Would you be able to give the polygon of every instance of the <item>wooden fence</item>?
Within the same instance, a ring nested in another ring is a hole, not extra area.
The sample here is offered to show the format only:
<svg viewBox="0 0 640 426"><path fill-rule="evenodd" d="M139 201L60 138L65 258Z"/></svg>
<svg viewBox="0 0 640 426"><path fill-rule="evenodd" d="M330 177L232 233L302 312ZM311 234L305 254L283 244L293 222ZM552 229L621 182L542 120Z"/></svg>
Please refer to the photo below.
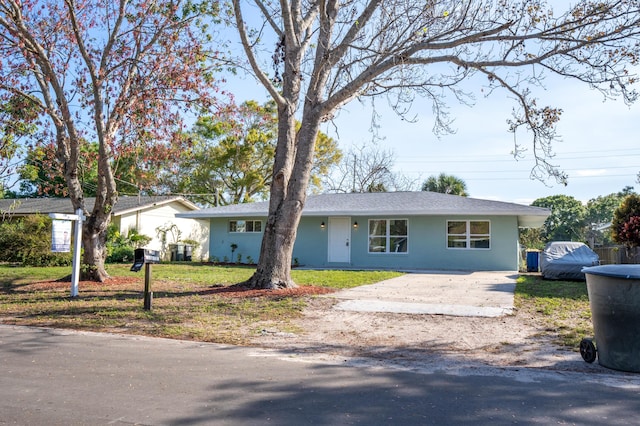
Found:
<svg viewBox="0 0 640 426"><path fill-rule="evenodd" d="M640 264L640 247L636 247L628 249L623 246L611 246L609 247L597 247L592 249L599 255L601 265L610 264Z"/></svg>

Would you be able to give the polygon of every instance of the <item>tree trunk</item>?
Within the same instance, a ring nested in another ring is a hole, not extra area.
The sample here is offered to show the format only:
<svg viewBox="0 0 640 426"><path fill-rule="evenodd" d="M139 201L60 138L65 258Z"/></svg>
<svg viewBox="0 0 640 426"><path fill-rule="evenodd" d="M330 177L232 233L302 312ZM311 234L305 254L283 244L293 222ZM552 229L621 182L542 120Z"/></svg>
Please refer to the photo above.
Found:
<svg viewBox="0 0 640 426"><path fill-rule="evenodd" d="M101 153L98 168L99 173L96 198L92 211L88 213L85 207L84 196L78 176L76 163L71 163L63 156L63 164L66 171L65 175L70 198L75 210L79 209L87 216L83 224L82 241L84 251L81 272L81 279L91 281L104 282L109 276L105 269L107 228L110 222L113 209L117 201L117 194L115 190L115 182L108 166L106 154ZM72 158L77 158L80 144L76 138L75 144L71 144Z"/></svg>
<svg viewBox="0 0 640 426"><path fill-rule="evenodd" d="M295 197L291 186L303 184L307 181L292 179L293 162L296 155L295 143L296 139L295 124L295 107L289 104L279 107L278 140L274 163L274 173L271 185L269 209L269 214L265 227L257 269L253 276L243 284L251 288L269 289L288 288L297 287L290 276L292 255L298 226L305 198Z"/></svg>
<svg viewBox="0 0 640 426"><path fill-rule="evenodd" d="M284 145L288 147L281 155L289 161L294 160L290 168L284 167L279 173L275 173L272 183L269 214L265 228L262 242L259 262L255 274L243 285L253 288L267 289L290 288L298 287L291 278L291 262L298 227L306 199L306 193L313 163L314 149L320 122L320 115L312 111L304 116L299 132L289 137L296 143L278 144L275 165L281 164L278 150ZM292 117L290 129L295 129L295 121ZM285 125L281 131L289 132Z"/></svg>
<svg viewBox="0 0 640 426"><path fill-rule="evenodd" d="M101 142L99 147L98 172L98 179L95 203L90 213L86 210L83 191L78 178L78 172L77 161L71 162L61 155L66 172L65 175L70 198L73 204L74 210L81 209L86 216L83 226L82 242L84 251L81 272L81 279L100 282L104 282L109 276L105 269L107 229L111 220L113 209L117 202L117 195L115 181L108 162L109 156L106 151L105 143ZM72 154L71 159L78 158L80 143L79 138L75 135L70 145Z"/></svg>
<svg viewBox="0 0 640 426"><path fill-rule="evenodd" d="M111 213L117 201L117 195L112 193L108 198L101 195L108 191L99 191L96 195L96 200L93 210L84 223L83 228L82 240L84 249L81 278L85 280L104 282L109 276L105 268L105 263L107 255L106 249L107 229L111 220Z"/></svg>
<svg viewBox="0 0 640 426"><path fill-rule="evenodd" d="M297 208L298 203L286 200L282 207L268 217L261 246L260 256L256 272L244 285L250 288L269 289L292 288L298 287L291 278L291 260L300 216L301 208Z"/></svg>
<svg viewBox="0 0 640 426"><path fill-rule="evenodd" d="M94 218L89 218L85 223L83 227L83 232L82 239L84 248L83 261L83 266L81 274L82 279L86 280L104 282L109 276L105 269L106 251L106 230L108 223L96 227Z"/></svg>
<svg viewBox="0 0 640 426"><path fill-rule="evenodd" d="M270 191L269 212L264 232L257 270L251 278L243 284L251 288L270 289L297 287L291 278L291 261L298 227L304 206L314 158L314 148L323 114L321 104L323 88L330 70L328 66L315 73L306 82L302 73L304 56L308 42L304 27L303 19L298 10L283 10L284 30L273 58L275 67L283 67L281 90L276 90L267 79L261 79L276 102L278 110L278 138L274 160L273 175ZM240 2L237 0L233 2L238 26L245 49L252 58L250 44L244 32ZM300 99L301 88L303 81L310 86L304 98L304 108L300 122L300 129L296 133L296 114ZM326 64L326 55L322 54L315 59L316 64ZM257 75L265 77L258 69ZM253 68L257 70L257 65L252 63ZM320 35L320 42L326 46ZM296 30L303 31L299 35Z"/></svg>

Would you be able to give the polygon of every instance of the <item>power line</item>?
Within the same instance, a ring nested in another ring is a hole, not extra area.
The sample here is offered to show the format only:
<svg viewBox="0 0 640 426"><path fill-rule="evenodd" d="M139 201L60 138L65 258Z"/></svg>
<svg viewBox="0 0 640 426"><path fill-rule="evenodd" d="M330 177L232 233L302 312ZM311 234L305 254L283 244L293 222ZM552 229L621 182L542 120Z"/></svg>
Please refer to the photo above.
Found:
<svg viewBox="0 0 640 426"><path fill-rule="evenodd" d="M402 157L398 157L398 162L409 163L480 163L500 163L526 161L528 158L515 158L512 156L509 158L499 158L495 156L477 156L460 156L456 158L450 157L449 156L443 157L434 156L432 157L417 157L413 156L408 160L401 160ZM623 158L636 157L640 156L640 152L636 154L616 155L600 155L576 157L563 157L559 155L552 157L552 161L566 161L588 159L617 158ZM482 158L496 158L491 160L487 160ZM444 158L453 158L449 160Z"/></svg>
<svg viewBox="0 0 640 426"><path fill-rule="evenodd" d="M572 168L574 169L561 168L564 172L579 171L596 171L614 169L632 169L634 175L640 168L640 166L614 166L612 167L584 168ZM514 170L462 170L460 171L451 171L451 173L478 174L496 174L515 173L519 171ZM425 173L425 171L403 170L403 173ZM524 169L523 172L527 172Z"/></svg>
<svg viewBox="0 0 640 426"><path fill-rule="evenodd" d="M506 181L504 180L513 181L534 180L530 177L512 177L490 178L481 178L464 178L465 181ZM569 176L569 181L576 179L600 179L624 177L630 177L634 179L638 176L635 174L629 175L625 174L623 175L610 175L602 176L604 175L594 176Z"/></svg>

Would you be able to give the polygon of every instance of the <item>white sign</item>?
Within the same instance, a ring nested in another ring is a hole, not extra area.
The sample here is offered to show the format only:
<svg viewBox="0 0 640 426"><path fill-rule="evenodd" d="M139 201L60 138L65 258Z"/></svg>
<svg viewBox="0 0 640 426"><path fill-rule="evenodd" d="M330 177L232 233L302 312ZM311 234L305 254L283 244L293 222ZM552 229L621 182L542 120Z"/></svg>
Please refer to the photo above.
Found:
<svg viewBox="0 0 640 426"><path fill-rule="evenodd" d="M73 214L65 214L51 213L50 212L49 217L53 219L66 220L71 220L71 221L80 219L79 215Z"/></svg>
<svg viewBox="0 0 640 426"><path fill-rule="evenodd" d="M72 227L72 222L69 220L52 220L52 252L70 252L70 247Z"/></svg>

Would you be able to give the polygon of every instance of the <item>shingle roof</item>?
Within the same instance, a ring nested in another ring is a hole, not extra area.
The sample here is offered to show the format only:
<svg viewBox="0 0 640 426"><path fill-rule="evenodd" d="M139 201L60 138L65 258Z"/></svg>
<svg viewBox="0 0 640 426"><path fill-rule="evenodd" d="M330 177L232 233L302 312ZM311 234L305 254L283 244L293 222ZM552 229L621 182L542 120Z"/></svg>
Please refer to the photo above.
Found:
<svg viewBox="0 0 640 426"><path fill-rule="evenodd" d="M518 216L520 226L540 226L550 214L549 209L504 202L471 198L425 191L416 192L390 192L368 193L329 194L313 195L308 197L303 210L303 216L324 216L357 215L369 216L390 215L484 215ZM240 204L204 209L197 211L179 214L178 217L191 218L231 217L236 216L266 216L268 212L268 202L263 202Z"/></svg>
<svg viewBox="0 0 640 426"><path fill-rule="evenodd" d="M74 210L69 198L25 198L23 199L0 199L0 214L8 213L19 216L21 215L58 213L73 214ZM164 204L174 201L178 201L196 210L199 208L182 197L176 196L120 196L113 212L115 216L121 215L130 211L142 209ZM91 211L95 203L95 197L86 197L85 201L87 209Z"/></svg>

